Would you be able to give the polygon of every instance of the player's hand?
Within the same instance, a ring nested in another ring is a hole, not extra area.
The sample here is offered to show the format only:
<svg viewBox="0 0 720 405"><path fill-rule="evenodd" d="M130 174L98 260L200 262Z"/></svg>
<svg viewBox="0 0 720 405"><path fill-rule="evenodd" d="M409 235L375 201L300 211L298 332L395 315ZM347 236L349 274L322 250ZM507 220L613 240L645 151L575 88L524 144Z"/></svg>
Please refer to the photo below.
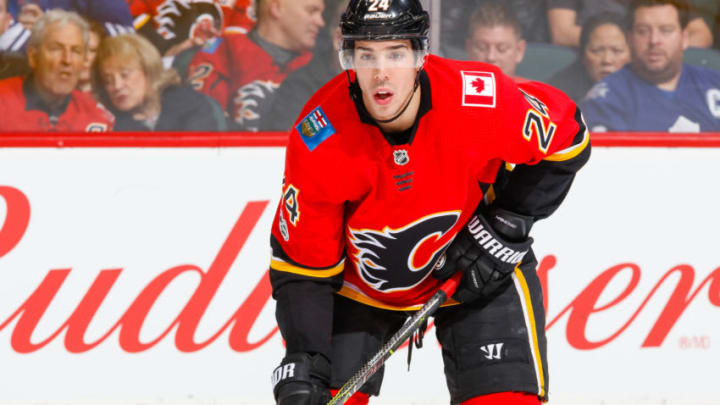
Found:
<svg viewBox="0 0 720 405"><path fill-rule="evenodd" d="M273 390L277 405L326 405L332 398L328 388L330 373L330 363L323 355L317 354L313 355L306 353L297 353L286 356L274 371L272 376Z"/></svg>
<svg viewBox="0 0 720 405"><path fill-rule="evenodd" d="M530 218L502 210L495 210L489 215L490 221L481 213L476 213L449 246L433 273L436 278L445 280L457 271L465 271L453 299L465 303L488 296L507 284L513 271L530 249L533 240L527 236L532 223Z"/></svg>

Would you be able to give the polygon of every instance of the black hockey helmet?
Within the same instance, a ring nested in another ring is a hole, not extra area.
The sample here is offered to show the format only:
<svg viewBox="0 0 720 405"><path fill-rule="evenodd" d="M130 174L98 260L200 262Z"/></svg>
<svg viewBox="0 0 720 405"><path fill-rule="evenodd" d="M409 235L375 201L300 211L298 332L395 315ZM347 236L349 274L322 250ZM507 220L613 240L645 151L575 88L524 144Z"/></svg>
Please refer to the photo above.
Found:
<svg viewBox="0 0 720 405"><path fill-rule="evenodd" d="M342 36L341 53L340 57L343 68L348 69L349 58L356 40L398 40L407 39L411 40L414 50L424 53L429 52L428 32L430 26L428 13L423 10L420 0L351 0L342 16L340 24Z"/></svg>
<svg viewBox="0 0 720 405"><path fill-rule="evenodd" d="M343 39L358 40L420 39L427 39L429 28L429 18L428 13L424 11L419 0L351 0L345 12L341 18L341 30Z"/></svg>

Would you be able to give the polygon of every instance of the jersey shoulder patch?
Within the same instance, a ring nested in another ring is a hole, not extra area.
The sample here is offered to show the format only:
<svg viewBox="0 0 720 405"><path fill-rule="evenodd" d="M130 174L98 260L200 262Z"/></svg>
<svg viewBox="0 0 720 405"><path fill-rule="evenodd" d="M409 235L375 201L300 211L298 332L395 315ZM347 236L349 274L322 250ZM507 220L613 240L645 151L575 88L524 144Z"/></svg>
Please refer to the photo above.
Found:
<svg viewBox="0 0 720 405"><path fill-rule="evenodd" d="M312 151L323 142L332 136L336 132L335 129L320 106L319 106L314 109L296 125L296 129L303 141L310 151Z"/></svg>
<svg viewBox="0 0 720 405"><path fill-rule="evenodd" d="M463 88L463 94L462 105L472 107L485 107L494 108L496 105L496 82L494 72L478 71L471 71L461 70L460 73L462 78Z"/></svg>

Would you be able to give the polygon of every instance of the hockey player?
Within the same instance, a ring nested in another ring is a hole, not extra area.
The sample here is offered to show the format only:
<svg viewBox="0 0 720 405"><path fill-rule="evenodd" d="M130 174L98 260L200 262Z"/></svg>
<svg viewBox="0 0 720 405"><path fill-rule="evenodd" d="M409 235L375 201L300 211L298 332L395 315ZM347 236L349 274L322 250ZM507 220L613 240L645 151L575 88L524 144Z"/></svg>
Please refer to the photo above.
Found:
<svg viewBox="0 0 720 405"><path fill-rule="evenodd" d="M478 62L461 62L428 55L428 16L417 0L352 0L341 20L343 40L340 57L346 71L333 79L310 99L291 132L287 152L283 192L272 227L270 279L277 304L276 319L286 343L286 354L272 376L276 404L325 404L330 398L329 389L338 389L406 320L406 312L420 307L453 272L464 271L463 279L452 300L434 316L452 404L538 404L547 398L548 380L543 300L529 233L534 222L550 215L564 199L577 171L590 158L589 136L577 106L560 91L537 82L516 84L495 66ZM363 404L379 393L383 373L380 369L348 403Z"/></svg>

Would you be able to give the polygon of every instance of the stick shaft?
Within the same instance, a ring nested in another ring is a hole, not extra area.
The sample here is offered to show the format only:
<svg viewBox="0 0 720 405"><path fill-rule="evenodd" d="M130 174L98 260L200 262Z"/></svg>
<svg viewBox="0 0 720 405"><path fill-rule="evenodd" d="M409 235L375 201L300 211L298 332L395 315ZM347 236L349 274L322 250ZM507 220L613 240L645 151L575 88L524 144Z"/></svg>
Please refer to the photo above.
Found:
<svg viewBox="0 0 720 405"><path fill-rule="evenodd" d="M416 331L418 330L423 321L436 312L439 307L445 302L447 298L453 294L463 273L457 272L441 286L439 290L391 337L371 359L342 386L337 393L327 405L336 405L343 404L369 380L375 373L396 350L407 339Z"/></svg>

